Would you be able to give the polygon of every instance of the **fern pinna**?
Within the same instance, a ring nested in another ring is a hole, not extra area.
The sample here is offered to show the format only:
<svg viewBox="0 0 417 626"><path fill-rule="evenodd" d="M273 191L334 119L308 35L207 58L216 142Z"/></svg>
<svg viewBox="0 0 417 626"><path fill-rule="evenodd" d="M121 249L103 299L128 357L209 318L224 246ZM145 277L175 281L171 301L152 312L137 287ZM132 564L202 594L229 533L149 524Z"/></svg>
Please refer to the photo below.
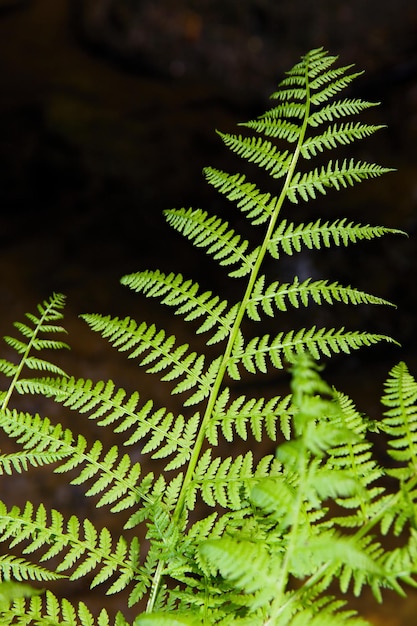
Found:
<svg viewBox="0 0 417 626"><path fill-rule="evenodd" d="M9 474L52 462L55 473L71 472L71 483L82 486L97 506L128 515L120 537L74 514L68 520L58 511L28 503L21 509L0 504L0 537L12 551L0 558L3 585L21 581L75 580L87 576L91 588L101 585L106 595L129 589L129 607L138 609L134 626L220 624L294 626L336 624L358 626L367 623L327 590L337 579L342 593L370 586L379 600L384 586L402 593L404 584L413 584L416 567L416 383L402 363L391 371L383 401L389 408L378 425L364 417L347 397L331 389L321 377L315 360L392 339L388 336L340 327L323 328L315 325L269 334L246 334L247 325L311 304L391 304L382 298L335 281L294 278L288 283L268 280L267 263L302 251L347 245L401 231L341 219L295 223L281 215L281 210L390 171L386 167L346 158L309 168L315 156L372 135L379 127L350 120L374 104L357 98L339 98L339 94L358 75L348 67L334 67L337 58L320 49L309 52L290 70L273 95L274 106L258 118L243 125L246 134L218 133L228 149L266 171L273 179L273 193L262 191L244 176L207 167L206 180L236 205L253 227L264 229L259 244L253 245L222 218L196 208L166 210L167 222L240 281L241 297L233 303L180 274L149 270L124 276L122 283L137 292L159 300L203 336L210 352L198 352L153 324L93 313L82 316L92 329L152 374L159 375L183 401L180 415L116 386L113 381L93 381L70 377L48 360L33 357L33 352L66 346L49 336L63 330L55 323L62 315L63 296L55 295L23 324L16 324L20 339L6 338L7 345L21 356L18 364L3 358L0 371L11 381L1 396L1 427L22 449L0 457L2 472ZM96 616L82 603L75 607L68 599L17 585L0 604L0 624L127 626L128 620L121 612L112 617L105 608ZM140 446L141 464L114 445L106 451L99 440L89 444L85 437L46 418L8 407L13 393L43 394L122 436L125 446ZM236 394L232 381L286 367L292 369L292 393L267 399ZM385 470L374 458L368 433L378 429L389 436L389 453L398 466ZM374 535L378 528L381 534L409 532L407 542L393 550L385 550ZM247 450L224 457L218 452L223 442L247 441ZM256 459L251 446L265 439L278 451ZM154 460L164 460L164 472L158 476L142 470ZM381 480L386 474L399 483L398 492L388 491ZM28 367L36 376L25 376Z"/></svg>

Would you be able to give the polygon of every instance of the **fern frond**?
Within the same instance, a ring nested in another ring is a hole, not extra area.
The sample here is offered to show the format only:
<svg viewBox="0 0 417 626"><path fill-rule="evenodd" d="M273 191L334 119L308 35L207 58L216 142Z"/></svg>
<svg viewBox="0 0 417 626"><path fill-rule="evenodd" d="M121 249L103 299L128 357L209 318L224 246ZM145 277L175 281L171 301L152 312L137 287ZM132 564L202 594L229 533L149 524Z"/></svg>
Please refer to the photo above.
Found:
<svg viewBox="0 0 417 626"><path fill-rule="evenodd" d="M204 172L207 180L211 184L216 188L230 200L236 202L236 206L244 213L247 213L246 217L255 225L261 224L269 220L273 214L278 199L274 197L268 192L264 193L259 190L255 184L246 181L245 175L236 174L232 175L220 170L212 168L205 168Z"/></svg>
<svg viewBox="0 0 417 626"><path fill-rule="evenodd" d="M342 352L349 353L355 349L382 341L394 342L393 338L383 335L357 331L345 331L344 327L337 329L318 328L314 326L309 329L302 329L296 332L280 333L270 341L270 336L254 337L244 346L241 340L236 342L227 365L229 375L236 380L240 380L238 365L242 364L248 372L253 373L257 371L267 373L267 360L277 369L283 369L283 359L293 363L295 356L306 352L311 354L313 358L319 360L322 355L330 357L332 353L336 354Z"/></svg>
<svg viewBox="0 0 417 626"><path fill-rule="evenodd" d="M382 430L390 436L388 454L404 467L392 470L388 473L403 478L415 476L417 469L417 382L411 374L403 361L390 370L389 376L385 384L385 393L381 401L388 409L384 414L381 426Z"/></svg>
<svg viewBox="0 0 417 626"><path fill-rule="evenodd" d="M69 580L75 580L99 568L91 583L91 588L106 581L112 576L117 577L111 584L106 593L110 594L115 593L126 587L138 573L137 566L139 554L139 546L136 538L129 545L123 537L119 537L115 546L109 531L105 527L99 532L87 518L81 526L76 516L72 516L65 526L63 516L52 508L49 522L45 508L41 504L35 511L31 503L27 503L23 511L16 507L9 510L0 502L0 536L2 541L8 541L11 549L24 541L23 554L37 553L37 561L44 562L54 558L54 573L68 572Z"/></svg>
<svg viewBox="0 0 417 626"><path fill-rule="evenodd" d="M337 302L357 305L362 303L394 306L393 304L383 299L353 288L344 286L335 281L331 283L326 280L317 280L307 279L301 283L296 276L292 283L285 283L273 282L265 288L265 276L261 276L255 284L251 296L247 304L247 313L251 320L260 321L259 306L269 316L273 317L275 313L274 307L280 311L287 311L290 307L308 306L313 302L320 305L326 303L331 305Z"/></svg>
<svg viewBox="0 0 417 626"><path fill-rule="evenodd" d="M187 353L189 345L185 344L175 347L175 336L166 337L164 330L158 331L153 324L149 326L143 321L138 327L135 321L128 317L122 320L116 317L87 314L82 316L92 329L100 333L106 338L120 351L131 351L129 358L135 358L147 351L147 353L139 362L142 366L157 362L152 367L148 367L147 372L152 373L158 373L164 370L169 370L160 380L169 381L181 378L172 390L174 394L188 391L197 386L197 390L183 403L187 406L198 403L210 394L212 383L217 374L220 363L220 358L215 359L204 372L205 356L192 352Z"/></svg>
<svg viewBox="0 0 417 626"><path fill-rule="evenodd" d="M105 608L103 608L96 619L83 601L75 605L65 598L59 600L51 591L47 591L44 597L40 595L33 596L29 599L21 598L15 599L13 603L6 609L0 612L0 622L1 626L11 626L14 624L35 624L38 626L111 626L130 626L120 611L112 622Z"/></svg>
<svg viewBox="0 0 417 626"><path fill-rule="evenodd" d="M329 161L327 165L305 173L297 172L292 179L290 184L287 189L287 198L294 203L298 203L298 196L305 201L316 198L318 192L325 195L330 187L338 190L342 187L346 188L364 180L376 177L394 170L371 163L345 159L342 163Z"/></svg>
<svg viewBox="0 0 417 626"><path fill-rule="evenodd" d="M314 110L308 117L308 124L313 127L316 127L326 122L333 122L334 120L349 116L355 115L367 109L378 105L378 103L366 101L358 99L345 99L337 101L333 101L327 105Z"/></svg>
<svg viewBox="0 0 417 626"><path fill-rule="evenodd" d="M290 604L285 606L282 610L278 612L278 616L274 622L275 626L304 626L308 624L310 626L371 626L370 622L359 616L355 610L343 608L347 605L343 600L336 599L332 596L321 596L313 602L309 600L302 603L295 608Z"/></svg>
<svg viewBox="0 0 417 626"><path fill-rule="evenodd" d="M181 274L171 273L167 275L157 270L153 271L140 272L124 276L120 282L137 292L142 292L147 297L160 297L162 303L176 308L175 314L184 316L185 321L190 321L203 317L205 319L195 332L199 333L214 331L213 335L207 340L207 345L215 344L226 338L230 334L237 312L237 304L230 308L226 299L222 300L209 290L199 294L199 284L190 280L185 280Z"/></svg>
<svg viewBox="0 0 417 626"><path fill-rule="evenodd" d="M24 451L7 454L0 454L0 475L3 474L11 475L15 472L20 473L27 471L30 466L35 467L54 463L66 457L66 452L61 453L57 452L46 452L43 450L36 452L28 452Z"/></svg>
<svg viewBox="0 0 417 626"><path fill-rule="evenodd" d="M89 413L88 418L96 420L99 426L107 426L114 424L114 433L127 433L124 445L135 445L142 441L141 454L152 453L151 459L173 456L164 469L176 469L188 461L190 457L200 417L197 413L185 420L183 415L175 416L165 408L153 409L153 402L150 400L138 407L140 396L136 391L127 397L124 388L116 389L112 380L105 382L101 381L95 384L90 380L71 378L61 379L53 378L32 380L24 385L25 392L40 394L53 398L67 407L80 413Z"/></svg>
<svg viewBox="0 0 417 626"><path fill-rule="evenodd" d="M9 555L0 555L0 580L5 581L14 580L19 582L28 580L41 582L46 581L57 580L65 577L64 576L53 571L51 571L38 564L33 564L20 557L17 557Z"/></svg>
<svg viewBox="0 0 417 626"><path fill-rule="evenodd" d="M405 597L406 595L401 586L402 584L417 588L417 581L415 577L417 574L417 534L415 528L410 528L410 535L406 544L385 553L381 556L381 561L385 569L391 574L389 582L391 587L397 591L401 596Z"/></svg>
<svg viewBox="0 0 417 626"><path fill-rule="evenodd" d="M5 335L4 340L20 357L17 364L5 359L0 359L0 373L11 379L7 392L3 392L0 396L2 403L0 408L6 408L13 391L17 388L23 369L27 367L32 370L47 371L65 376L65 372L55 364L47 360L31 356L31 351L35 350L39 352L46 349L55 350L69 347L66 343L48 338L44 334L61 333L67 332L63 327L55 323L63 318L62 310L65 304L65 297L61 294L53 294L49 299L38 305L38 315L26 313L27 323L17 322L14 325L21 335L20 339Z"/></svg>
<svg viewBox="0 0 417 626"><path fill-rule="evenodd" d="M296 143L300 138L301 132L301 128L300 124L270 115L270 117L263 115L257 119L242 123L240 125L263 134L269 137L282 140L285 140L290 143ZM281 97L284 98L284 94L289 100L293 100L294 98L301 99L305 97L306 93L304 89L292 89L285 92L284 91Z"/></svg>
<svg viewBox="0 0 417 626"><path fill-rule="evenodd" d="M216 216L211 216L205 211L198 209L171 209L164 212L167 221L172 227L192 241L195 246L207 248L206 253L213 255L214 259L218 261L220 265L240 264L238 268L227 274L232 277L243 277L252 271L259 248L255 248L252 252L248 252L249 242L236 233L227 222Z"/></svg>
<svg viewBox="0 0 417 626"><path fill-rule="evenodd" d="M271 559L271 555L265 546L248 541L238 541L227 538L223 538L216 540L209 540L201 545L200 552L214 576L219 571L223 577L229 579L240 589L244 590L247 594L263 591L263 596L268 589L269 600L274 594L276 589L276 579L272 572L279 570L281 559ZM251 567L247 567L247 563L251 563Z"/></svg>
<svg viewBox="0 0 417 626"><path fill-rule="evenodd" d="M350 438L346 437L345 441L340 445L334 446L329 449L326 465L332 472L341 470L347 472L361 488L356 490L354 495L336 498L336 503L349 511L349 514L333 518L333 523L343 527L360 527L378 515L385 502L383 495L385 490L379 485L384 472L372 455L372 443L367 438L370 426L364 416L358 412L352 400L343 394L336 392L336 406L338 410L334 416L334 423L348 430L354 435Z"/></svg>
<svg viewBox="0 0 417 626"><path fill-rule="evenodd" d="M187 496L187 506L190 510L194 508L198 490L205 503L213 507L217 505L233 510L238 510L247 505L249 501L249 495L256 480L266 475L276 473L279 464L276 463L273 456L266 455L254 470L253 465L253 456L250 451L244 455L239 455L235 458L228 457L222 461L220 457L212 458L212 452L209 448L201 457L195 470L193 481L190 486Z"/></svg>
<svg viewBox="0 0 417 626"><path fill-rule="evenodd" d="M301 250L304 245L307 249L330 247L333 243L338 246L342 245L346 246L359 241L379 238L387 234L405 234L400 230L377 226L365 225L349 222L344 218L329 222L322 222L319 218L316 222L302 223L297 225L284 219L280 223L275 230L269 242L268 249L272 257L276 259L280 258L281 252L290 255Z"/></svg>
<svg viewBox="0 0 417 626"><path fill-rule="evenodd" d="M38 415L6 410L1 413L1 426L5 432L23 446L27 454L41 459L43 463L58 460L62 462L53 470L60 473L79 469L78 475L72 480L70 484L82 484L87 481L93 482L85 494L90 496L102 494L96 506L112 505L112 510L116 511L136 506L140 500L150 501L148 494L153 478L150 473L138 483L141 472L140 464L131 462L127 453L120 458L116 445L103 455L103 445L97 439L89 450L84 436L74 437L71 431L60 426L52 426L48 418L42 418Z"/></svg>
<svg viewBox="0 0 417 626"><path fill-rule="evenodd" d="M330 149L338 147L338 145L346 145L355 141L369 136L385 127L382 125L370 125L350 122L343 124L335 124L331 127L328 127L324 133L307 138L301 147L301 153L304 158L309 159L315 156L326 149Z"/></svg>
<svg viewBox="0 0 417 626"><path fill-rule="evenodd" d="M232 442L236 433L242 440L247 440L250 431L256 441L260 442L264 433L273 441L277 440L279 431L286 438L290 438L291 395L282 398L278 396L272 398L267 401L262 398L252 398L248 399L244 396L240 396L229 403L230 393L227 387L217 399L206 433L209 444L218 445L218 433L219 429L226 440Z"/></svg>
<svg viewBox="0 0 417 626"><path fill-rule="evenodd" d="M261 138L252 136L246 137L224 133L217 131L226 146L242 158L258 165L266 170L272 178L280 178L286 174L292 159L292 154L288 151L281 152L276 145L269 141ZM291 116L302 117L305 112L305 106L297 105L285 107L285 112L286 116ZM279 111L275 110L277 117L282 117L284 112L284 107L280 107ZM205 168L206 172L210 172L213 168Z"/></svg>
<svg viewBox="0 0 417 626"><path fill-rule="evenodd" d="M311 96L311 104L317 106L327 101L339 92L347 87L352 81L364 72L359 72L343 75L348 68L353 66L347 66L345 67L331 70L319 76L314 80L310 82ZM335 79L338 75L340 78Z"/></svg>

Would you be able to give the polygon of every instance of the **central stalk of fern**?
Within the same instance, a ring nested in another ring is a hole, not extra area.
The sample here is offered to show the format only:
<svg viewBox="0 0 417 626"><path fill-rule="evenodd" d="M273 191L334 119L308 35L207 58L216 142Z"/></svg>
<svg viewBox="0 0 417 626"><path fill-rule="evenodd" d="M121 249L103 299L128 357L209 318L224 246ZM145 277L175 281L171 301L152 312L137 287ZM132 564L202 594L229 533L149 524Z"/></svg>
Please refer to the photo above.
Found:
<svg viewBox="0 0 417 626"><path fill-rule="evenodd" d="M213 384L192 453L173 515L173 523L178 523L182 515L187 491L193 479L195 468L200 456L202 447L206 437L207 424L212 417L214 408L226 374L230 357L240 331L242 321L246 313L249 300L252 296L255 283L258 278L264 258L266 254L283 204L287 196L287 192L294 174L300 154L307 128L310 109L309 78L309 67L307 62L304 69L306 96L304 117L298 141L289 165L284 184L269 221L263 242L258 251L249 277L245 292L237 310L236 317L227 342L220 364L218 372ZM158 567L153 583L147 610L151 612L154 607L154 603L161 580L164 565L160 563Z"/></svg>

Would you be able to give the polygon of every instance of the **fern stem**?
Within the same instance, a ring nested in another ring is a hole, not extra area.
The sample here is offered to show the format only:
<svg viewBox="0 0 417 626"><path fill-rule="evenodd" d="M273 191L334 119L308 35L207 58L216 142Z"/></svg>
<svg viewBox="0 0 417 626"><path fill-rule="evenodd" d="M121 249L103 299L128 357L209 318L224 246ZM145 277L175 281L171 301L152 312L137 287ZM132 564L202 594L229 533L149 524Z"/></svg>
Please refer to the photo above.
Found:
<svg viewBox="0 0 417 626"><path fill-rule="evenodd" d="M184 509L187 491L192 481L206 435L206 430L209 422L225 376L227 371L227 366L233 350L245 312L267 251L283 204L287 196L288 189L291 183L300 155L306 133L310 109L310 94L308 72L308 65L306 62L306 103L305 114L301 130L283 186L267 229L257 257L249 277L248 283L237 313L222 359L220 366L209 397L192 453L173 514L173 523L178 524ZM151 612L162 580L162 574L165 562L160 561L155 572L148 605L147 612Z"/></svg>

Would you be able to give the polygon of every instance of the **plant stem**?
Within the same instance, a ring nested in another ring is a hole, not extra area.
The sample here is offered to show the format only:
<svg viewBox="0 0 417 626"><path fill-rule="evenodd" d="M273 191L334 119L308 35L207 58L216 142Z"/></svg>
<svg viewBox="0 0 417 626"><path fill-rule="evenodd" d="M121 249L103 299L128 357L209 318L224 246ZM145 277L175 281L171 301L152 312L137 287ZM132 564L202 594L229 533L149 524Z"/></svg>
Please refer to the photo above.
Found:
<svg viewBox="0 0 417 626"><path fill-rule="evenodd" d="M250 274L247 286L241 302L223 354L218 373L212 388L195 442L193 451L187 469L173 514L173 523L178 523L184 509L187 491L193 479L194 474L205 438L207 426L209 422L225 376L234 345L238 336L242 321L256 281L269 245L283 204L287 196L287 192L292 180L300 155L300 151L305 137L310 109L310 94L308 84L308 72L306 68L306 110L300 133L286 177L273 214L270 219L260 250ZM162 581L162 574L165 563L160 561L155 572L147 612L152 612L158 589Z"/></svg>

